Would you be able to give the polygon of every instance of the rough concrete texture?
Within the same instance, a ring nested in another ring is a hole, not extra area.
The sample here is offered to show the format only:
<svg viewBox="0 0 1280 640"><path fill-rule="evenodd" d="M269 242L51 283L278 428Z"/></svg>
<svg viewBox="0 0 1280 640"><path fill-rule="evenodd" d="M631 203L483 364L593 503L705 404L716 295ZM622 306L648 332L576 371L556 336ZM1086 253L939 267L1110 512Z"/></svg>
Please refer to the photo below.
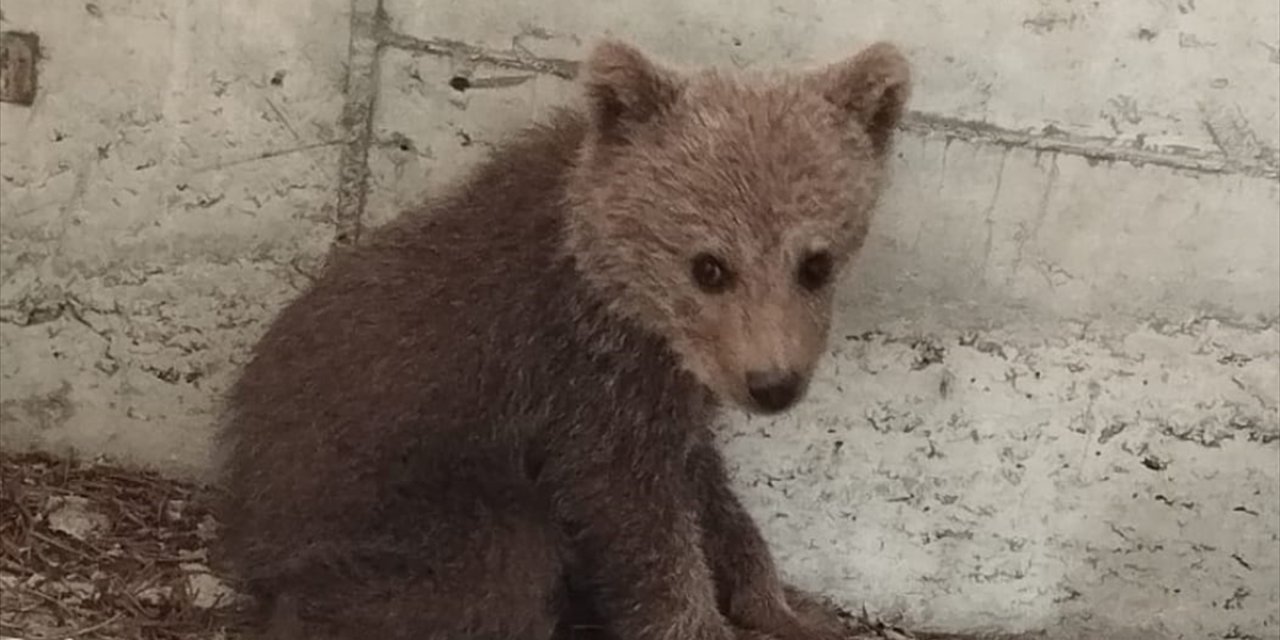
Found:
<svg viewBox="0 0 1280 640"><path fill-rule="evenodd" d="M331 237L347 37L346 3L336 1L186 3L156 0L92 3L49 3L38 0L5 1L0 27L35 32L41 37L40 92L31 108L0 104L0 199L4 203L0 242L0 336L4 442L99 452L180 470L204 466L215 398L264 319L303 282L306 266L323 253Z"/></svg>
<svg viewBox="0 0 1280 640"><path fill-rule="evenodd" d="M833 358L815 390L817 400L782 421L734 421L727 441L749 500L795 581L875 611L903 611L913 623L942 628L1050 629L1054 638L1275 638L1280 627L1280 553L1275 410L1278 356L1273 334L1203 319L1183 324L1111 325L1086 323L1005 324L971 331L927 330L911 320L878 324L876 329L836 337Z"/></svg>
<svg viewBox="0 0 1280 640"><path fill-rule="evenodd" d="M1062 0L1038 0L1016 8L1001 2L958 3L933 0L870 0L740 1L729 3L691 3L678 0L653 0L640 7L628 1L529 3L518 0L455 1L439 0L386 0L391 28L439 51L457 51L459 44L478 46L516 64L540 60L545 72L579 56L583 40L603 32L615 33L689 64L715 63L738 68L758 68L828 60L873 37L899 42L913 58L921 90L913 101L916 110L934 120L992 125L1013 131L1037 132L1060 141L1108 140L1131 148L1131 153L1167 150L1179 163L1227 166L1275 176L1280 159L1280 116L1276 111L1280 5L1262 0L1220 3L1173 0L1138 3Z"/></svg>
<svg viewBox="0 0 1280 640"><path fill-rule="evenodd" d="M1263 0L1228 3L1039 1L1031 4L809 0L719 3L388 0L96 4L56 7L33 0L8 0L0 27L37 32L45 43L40 95L32 108L2 107L3 291L0 295L4 433L6 446L68 446L193 473L203 468L217 395L266 318L296 290L329 241L347 242L439 190L477 162L503 133L573 98L571 79L586 45L603 32L624 36L673 61L763 69L828 61L878 37L901 42L917 67L918 94L900 140L893 184L843 301L830 359L808 405L776 421L728 416L724 433L740 485L793 579L856 607L936 629L1044 630L1059 638L1280 638L1280 71L1280 5Z"/></svg>

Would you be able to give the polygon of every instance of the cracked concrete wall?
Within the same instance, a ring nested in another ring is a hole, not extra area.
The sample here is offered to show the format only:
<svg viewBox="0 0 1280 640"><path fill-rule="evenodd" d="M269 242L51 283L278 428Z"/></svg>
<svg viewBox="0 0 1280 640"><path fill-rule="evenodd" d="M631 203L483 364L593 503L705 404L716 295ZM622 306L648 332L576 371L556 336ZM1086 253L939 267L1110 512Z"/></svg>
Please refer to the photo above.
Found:
<svg viewBox="0 0 1280 640"><path fill-rule="evenodd" d="M206 461L215 399L264 320L305 281L306 268L324 253L334 235L337 164L342 151L339 126L348 44L348 4L337 0L280 2L177 2L162 0L72 4L19 0L4 3L0 29L34 32L40 36L39 93L31 108L0 103L0 380L0 418L5 443L101 453L181 471L197 470Z"/></svg>
<svg viewBox="0 0 1280 640"><path fill-rule="evenodd" d="M876 37L899 41L918 68L918 94L900 140L892 187L843 302L829 359L807 405L775 421L729 416L724 433L740 486L793 579L854 607L940 629L1049 630L1051 638L1280 638L1280 36L1280 5L1266 0L1123 2L948 3L935 0L681 3L383 0L184 3L155 0L49 8L35 0L8 0L0 26L39 32L46 44L40 97L32 108L0 107L3 427L6 446L72 447L193 473L204 466L217 393L271 312L296 291L330 242L350 242L472 167L505 132L574 97L571 79L587 44L603 32L624 36L674 62L752 68L793 67L843 56Z"/></svg>

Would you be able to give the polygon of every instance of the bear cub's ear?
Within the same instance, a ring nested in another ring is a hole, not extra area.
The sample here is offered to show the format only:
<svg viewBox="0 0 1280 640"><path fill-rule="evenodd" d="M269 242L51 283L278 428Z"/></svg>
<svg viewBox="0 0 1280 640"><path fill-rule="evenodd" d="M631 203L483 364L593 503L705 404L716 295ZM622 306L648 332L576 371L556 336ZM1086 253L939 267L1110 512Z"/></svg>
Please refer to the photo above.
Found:
<svg viewBox="0 0 1280 640"><path fill-rule="evenodd" d="M592 119L597 130L603 138L617 142L624 142L627 127L648 121L675 103L680 94L682 83L676 74L652 62L636 48L617 40L605 40L598 44L586 61L583 74L586 93L589 100Z"/></svg>
<svg viewBox="0 0 1280 640"><path fill-rule="evenodd" d="M852 57L829 66L816 73L811 80L824 97L838 108L845 120L840 124L858 123L867 133L876 152L883 153L888 149L895 128L901 119L911 92L910 66L903 54L892 44L882 42L871 45Z"/></svg>

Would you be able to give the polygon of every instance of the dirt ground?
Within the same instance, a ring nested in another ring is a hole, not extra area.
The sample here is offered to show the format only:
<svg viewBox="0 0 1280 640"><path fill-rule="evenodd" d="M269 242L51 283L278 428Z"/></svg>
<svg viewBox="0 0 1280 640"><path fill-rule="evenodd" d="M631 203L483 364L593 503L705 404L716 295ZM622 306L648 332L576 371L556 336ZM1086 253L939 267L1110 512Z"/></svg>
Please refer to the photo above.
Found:
<svg viewBox="0 0 1280 640"><path fill-rule="evenodd" d="M234 640L245 637L248 602L209 567L208 545L216 535L217 525L208 508L211 490L143 472L97 462L79 462L36 454L0 453L0 640L178 640ZM849 615L850 640L987 640L991 637L915 634L862 615Z"/></svg>
<svg viewBox="0 0 1280 640"><path fill-rule="evenodd" d="M243 616L235 593L208 568L207 545L215 534L215 524L204 505L208 494L198 488L147 473L106 465L59 460L40 455L0 454L0 636L30 640L71 638L91 640L140 639L154 640L227 638L233 635Z"/></svg>

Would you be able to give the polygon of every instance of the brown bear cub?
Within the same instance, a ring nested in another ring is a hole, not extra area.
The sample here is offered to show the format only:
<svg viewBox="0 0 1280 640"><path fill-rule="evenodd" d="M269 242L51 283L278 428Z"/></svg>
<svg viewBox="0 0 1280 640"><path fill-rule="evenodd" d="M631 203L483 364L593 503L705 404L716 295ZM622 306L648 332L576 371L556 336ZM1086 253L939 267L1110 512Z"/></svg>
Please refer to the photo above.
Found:
<svg viewBox="0 0 1280 640"><path fill-rule="evenodd" d="M886 157L909 92L908 63L893 46L877 43L847 60L810 73L750 78L669 70L622 43L598 45L582 69L586 103L512 139L451 193L370 234L358 246L338 252L313 287L284 310L265 334L229 397L224 468L228 491L223 548L248 589L270 608L267 637L393 640L525 640L579 637L578 612L617 640L833 639L843 635L835 616L782 583L760 533L731 490L710 426L722 404L762 413L782 412L801 399L826 344L834 281L861 246L886 173Z"/></svg>

